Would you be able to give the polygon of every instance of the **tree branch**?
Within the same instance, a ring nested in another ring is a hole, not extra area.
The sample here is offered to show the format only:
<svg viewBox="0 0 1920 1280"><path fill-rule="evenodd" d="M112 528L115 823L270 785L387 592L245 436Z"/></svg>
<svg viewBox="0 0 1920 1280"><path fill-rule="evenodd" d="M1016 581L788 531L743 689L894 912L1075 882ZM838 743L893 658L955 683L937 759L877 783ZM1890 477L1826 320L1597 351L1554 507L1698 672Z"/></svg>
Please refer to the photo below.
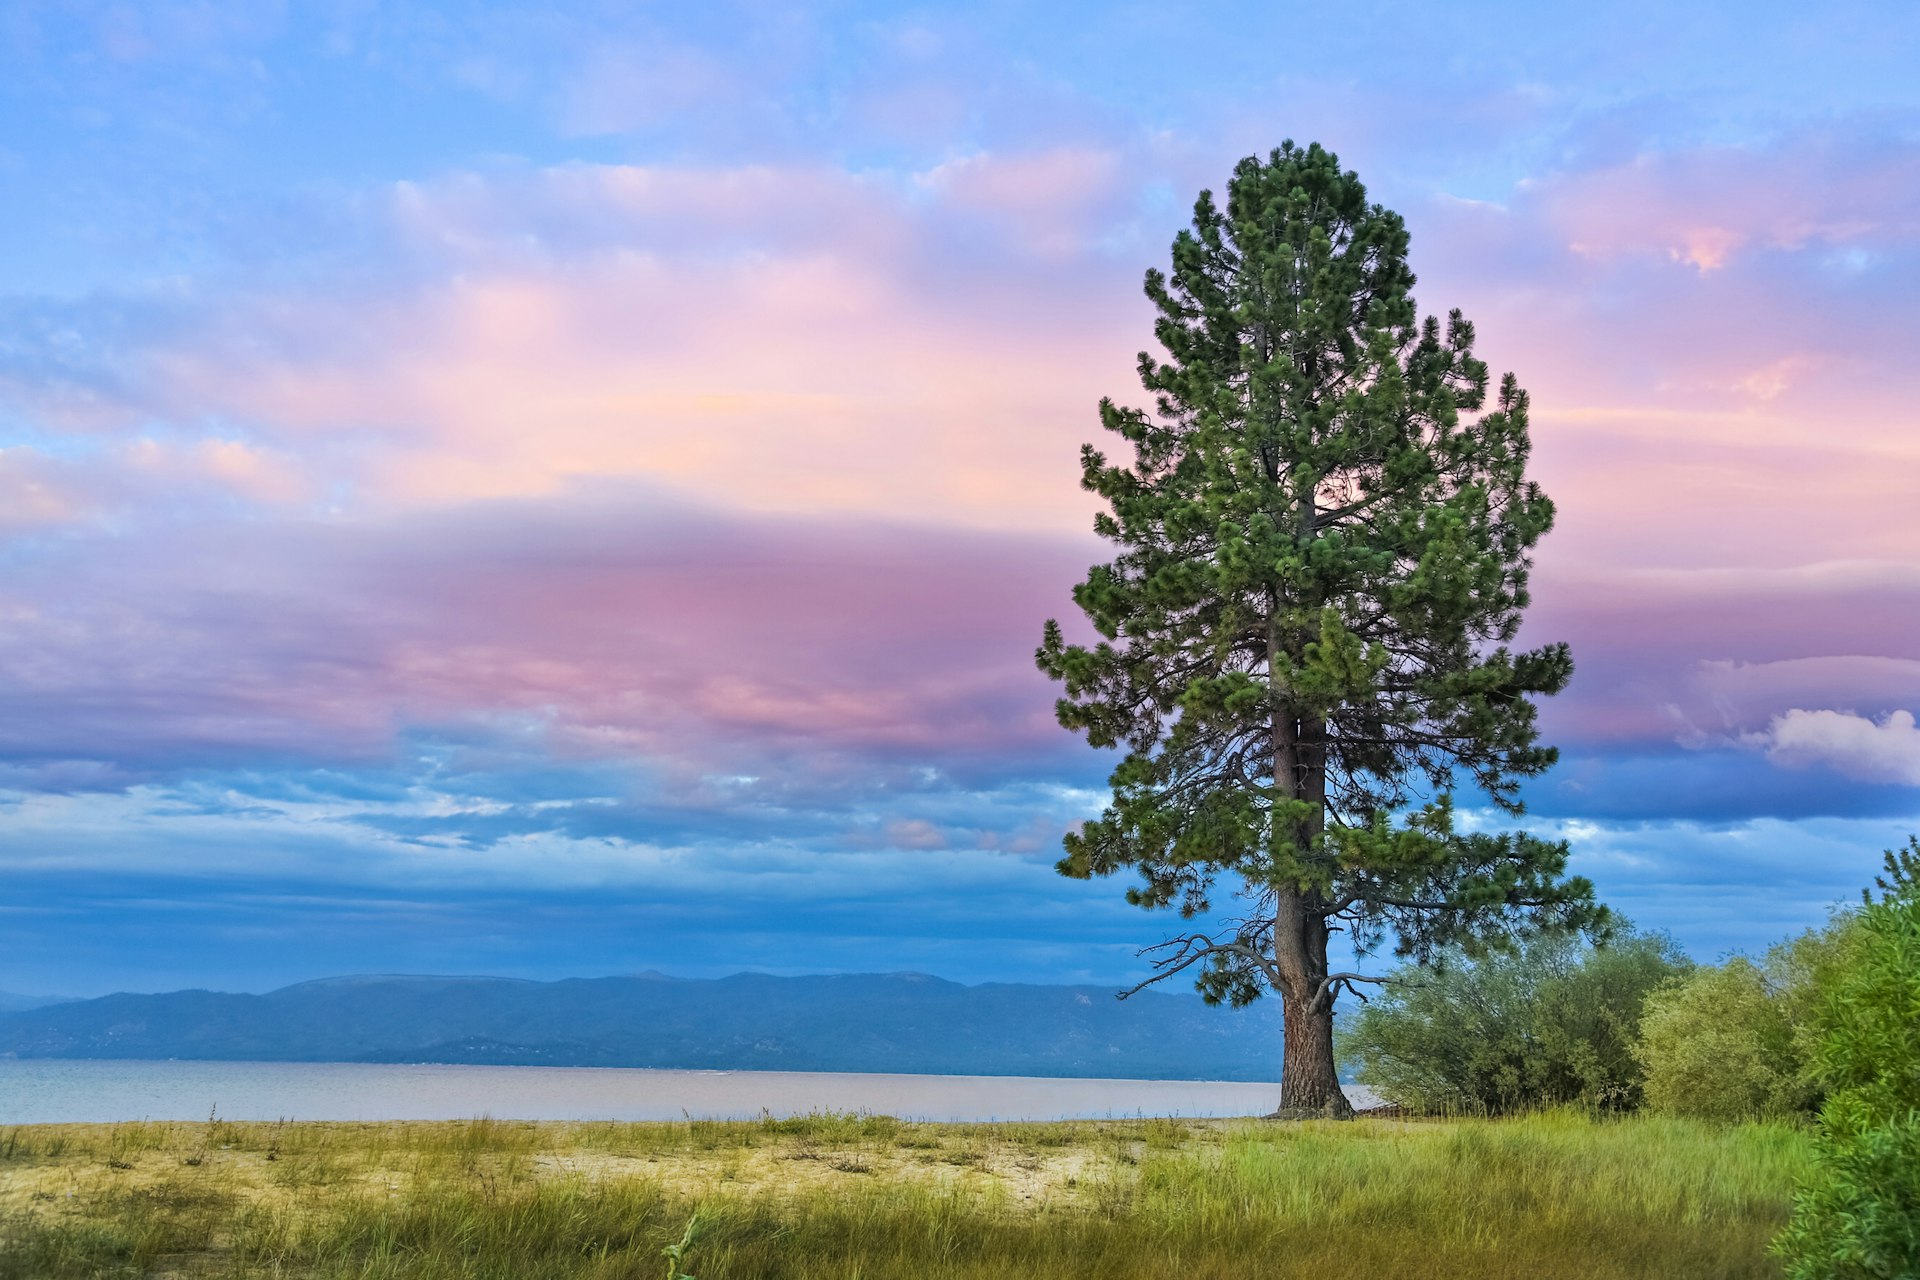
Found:
<svg viewBox="0 0 1920 1280"><path fill-rule="evenodd" d="M1141 956L1178 947L1173 955L1153 961L1157 972L1127 990L1117 993L1116 999L1123 1000L1214 955L1223 954L1233 955L1257 966L1277 986L1279 976L1274 965L1256 950L1240 942L1219 942L1206 934L1194 934L1171 939L1140 949L1136 954Z"/></svg>
<svg viewBox="0 0 1920 1280"><path fill-rule="evenodd" d="M1381 985L1395 983L1397 979L1387 976L1374 976L1345 972L1329 974L1319 983L1309 1008L1317 1009L1324 1000L1330 1005L1341 987L1358 996L1364 1001L1365 997L1354 988L1355 983Z"/></svg>

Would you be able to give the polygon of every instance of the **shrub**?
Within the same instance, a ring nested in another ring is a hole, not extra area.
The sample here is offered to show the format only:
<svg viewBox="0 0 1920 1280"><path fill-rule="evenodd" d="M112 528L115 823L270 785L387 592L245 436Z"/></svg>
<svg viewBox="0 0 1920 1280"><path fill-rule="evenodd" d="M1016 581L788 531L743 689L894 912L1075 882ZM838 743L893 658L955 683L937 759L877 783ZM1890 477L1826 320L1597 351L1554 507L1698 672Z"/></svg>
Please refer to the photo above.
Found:
<svg viewBox="0 0 1920 1280"><path fill-rule="evenodd" d="M1813 1073L1831 1091L1822 1109L1815 1167L1796 1199L1793 1217L1775 1245L1794 1280L1872 1280L1920 1275L1920 839L1911 838L1904 849L1887 853L1887 875L1877 882L1884 896L1858 913L1856 939L1846 955L1841 975L1818 1004Z"/></svg>
<svg viewBox="0 0 1920 1280"><path fill-rule="evenodd" d="M1645 1071L1644 1092L1648 1107L1667 1113L1728 1121L1813 1114L1823 1094L1811 1071L1816 1010L1845 969L1855 933L1855 913L1841 913L1824 926L1772 947L1759 963L1740 955L1719 966L1700 968L1649 996L1635 1053Z"/></svg>
<svg viewBox="0 0 1920 1280"><path fill-rule="evenodd" d="M1357 1070L1358 1079L1390 1101L1418 1110L1497 1113L1568 1103L1627 1110L1640 1102L1640 1068L1633 1054L1643 1003L1650 992L1686 970L1687 963L1667 938L1624 931L1607 945L1597 947L1565 934L1542 936L1514 952L1472 959L1456 954L1439 971L1400 970L1395 984L1356 1014L1341 1036L1342 1058Z"/></svg>
<svg viewBox="0 0 1920 1280"><path fill-rule="evenodd" d="M1766 955L1764 968L1793 1029L1795 1048L1806 1084L1806 1108L1809 1113L1817 1111L1823 1094L1812 1066L1817 1055L1822 1008L1848 972L1859 940L1858 911L1838 912L1828 925L1772 947Z"/></svg>
<svg viewBox="0 0 1920 1280"><path fill-rule="evenodd" d="M1635 1053L1645 1071L1643 1087L1646 1105L1661 1112L1730 1122L1789 1114L1804 1107L1803 1062L1784 1003L1770 987L1764 970L1745 957L1736 957L1724 965L1702 968L1649 996Z"/></svg>

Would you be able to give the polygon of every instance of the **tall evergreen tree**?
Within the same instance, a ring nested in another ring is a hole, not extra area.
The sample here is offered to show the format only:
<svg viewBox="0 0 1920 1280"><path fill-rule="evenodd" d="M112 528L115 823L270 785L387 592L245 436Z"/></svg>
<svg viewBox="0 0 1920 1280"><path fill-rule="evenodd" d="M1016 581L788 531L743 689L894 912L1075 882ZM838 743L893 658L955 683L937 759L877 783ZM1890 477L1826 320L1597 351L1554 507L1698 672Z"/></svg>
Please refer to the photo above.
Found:
<svg viewBox="0 0 1920 1280"><path fill-rule="evenodd" d="M1201 918L1232 895L1242 913L1221 930L1189 932L1159 944L1153 982L1192 968L1207 1000L1242 1005L1271 989L1282 999L1285 1029L1280 1115L1351 1115L1334 1070L1332 1022L1335 999L1381 977L1329 969L1328 937L1343 930L1362 955L1391 940L1397 956L1428 963L1446 947L1486 948L1538 927L1593 927L1605 919L1586 880L1565 877L1565 844L1457 828L1451 794L1462 778L1509 815L1522 813L1517 784L1549 767L1557 753L1538 744L1532 695L1558 692L1572 673L1566 645L1510 651L1528 596L1529 551L1552 524L1553 504L1527 476L1527 395L1508 374L1488 409L1489 368L1472 354L1473 327L1455 310L1445 324L1416 315L1405 226L1323 148L1286 145L1236 166L1223 212L1205 191L1173 244L1171 273L1145 276L1164 360L1142 352L1138 368L1152 411L1100 403L1101 424L1130 447L1129 462L1083 447L1083 486L1106 500L1094 529L1120 549L1073 592L1101 640L1070 645L1050 620L1036 660L1064 689L1057 717L1097 748L1124 747L1105 814L1067 837L1060 872L1082 878L1137 868L1130 902Z"/></svg>

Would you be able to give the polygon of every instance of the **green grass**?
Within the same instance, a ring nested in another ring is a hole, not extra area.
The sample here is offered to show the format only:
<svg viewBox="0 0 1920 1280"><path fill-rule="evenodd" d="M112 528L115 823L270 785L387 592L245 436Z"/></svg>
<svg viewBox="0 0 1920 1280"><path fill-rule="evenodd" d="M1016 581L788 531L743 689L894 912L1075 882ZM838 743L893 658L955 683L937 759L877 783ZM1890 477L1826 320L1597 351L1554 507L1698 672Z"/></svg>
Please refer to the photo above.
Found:
<svg viewBox="0 0 1920 1280"><path fill-rule="evenodd" d="M1794 1129L1548 1115L1495 1121L1305 1123L1136 1121L1042 1125L912 1125L881 1117L825 1116L754 1123L614 1124L207 1124L31 1127L0 1131L0 1279L159 1276L418 1277L531 1280L547 1277L662 1277L666 1250L694 1232L680 1265L697 1278L1016 1277L1181 1280L1253 1277L1777 1277L1765 1245L1782 1223L1807 1143Z"/></svg>

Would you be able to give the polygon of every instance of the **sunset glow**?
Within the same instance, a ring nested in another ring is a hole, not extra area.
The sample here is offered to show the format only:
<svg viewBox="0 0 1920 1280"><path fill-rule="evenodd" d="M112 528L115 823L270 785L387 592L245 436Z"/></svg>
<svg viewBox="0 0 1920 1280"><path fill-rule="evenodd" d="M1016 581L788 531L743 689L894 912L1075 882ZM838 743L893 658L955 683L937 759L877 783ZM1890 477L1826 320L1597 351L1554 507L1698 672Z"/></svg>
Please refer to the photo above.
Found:
<svg viewBox="0 0 1920 1280"><path fill-rule="evenodd" d="M1130 981L1161 923L1051 869L1062 831L1099 808L1107 764L1058 727L1032 648L1100 547L1076 463L1102 394L1138 404L1134 354L1152 340L1140 277L1238 157L1294 138L1328 145L1408 222L1424 311L1465 310L1483 356L1533 394L1534 473L1558 506L1523 639L1571 643L1577 675L1542 718L1562 762L1527 792L1533 830L1567 838L1603 900L1709 958L1815 923L1920 822L1920 374L1912 302L1920 284L1920 21L1725 4L1647 49L1663 9L1602 23L1498 4L1451 7L1470 40L1431 60L1412 5L1377 11L1378 32L1250 6L1050 6L959 15L866 4L799 12L719 5L587 18L510 4L434 7L28 4L0 33L0 928L0 989L77 995L195 985L251 990L335 972L621 973L921 969L963 979Z"/></svg>

